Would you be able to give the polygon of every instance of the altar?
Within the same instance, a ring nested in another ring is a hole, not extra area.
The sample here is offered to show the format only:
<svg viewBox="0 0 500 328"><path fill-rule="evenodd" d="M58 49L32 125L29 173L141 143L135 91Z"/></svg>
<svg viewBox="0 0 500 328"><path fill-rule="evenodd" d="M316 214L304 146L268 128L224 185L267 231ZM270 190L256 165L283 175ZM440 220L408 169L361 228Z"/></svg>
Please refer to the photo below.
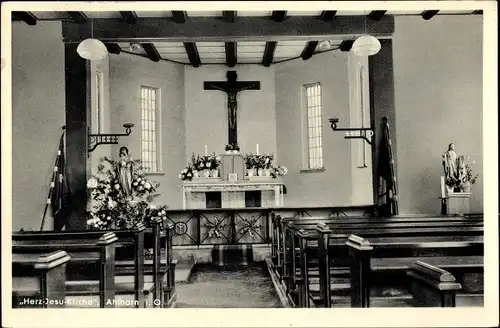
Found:
<svg viewBox="0 0 500 328"><path fill-rule="evenodd" d="M279 179L273 179L269 177L255 177L254 181L249 179L233 181L227 181L219 179L202 179L184 182L182 186L183 198L183 209L222 208L268 207L283 207L283 182Z"/></svg>

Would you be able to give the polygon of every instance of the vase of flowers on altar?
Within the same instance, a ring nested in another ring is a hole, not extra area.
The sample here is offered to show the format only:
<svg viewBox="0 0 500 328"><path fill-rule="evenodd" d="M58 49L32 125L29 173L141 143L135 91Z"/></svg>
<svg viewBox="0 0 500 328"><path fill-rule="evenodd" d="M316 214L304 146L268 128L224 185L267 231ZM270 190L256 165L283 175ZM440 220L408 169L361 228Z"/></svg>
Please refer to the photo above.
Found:
<svg viewBox="0 0 500 328"><path fill-rule="evenodd" d="M214 152L209 156L208 157L208 162L210 166L210 176L215 178L219 176L219 169L221 162L221 158L214 153L216 152Z"/></svg>
<svg viewBox="0 0 500 328"><path fill-rule="evenodd" d="M271 169L271 175L273 178L277 178L279 175L280 177L286 175L288 171L286 167L282 165L279 166L273 165Z"/></svg>
<svg viewBox="0 0 500 328"><path fill-rule="evenodd" d="M179 175L179 179L184 180L182 181L186 180L191 181L195 176L195 172L192 166L188 166L184 168ZM197 174L197 171L196 172Z"/></svg>
<svg viewBox="0 0 500 328"><path fill-rule="evenodd" d="M257 162L257 156L250 153L251 154L246 154L244 157L244 162L248 177L253 177L255 174Z"/></svg>
<svg viewBox="0 0 500 328"><path fill-rule="evenodd" d="M265 154L263 155L258 155L257 168L258 166L258 175L261 176L268 176L272 175L270 170L274 156L273 154Z"/></svg>
<svg viewBox="0 0 500 328"><path fill-rule="evenodd" d="M90 192L93 205L87 221L87 226L91 229L98 230L131 229L139 223L143 223L147 224L146 210L150 205L155 197L160 196L155 192L160 184L148 180L142 167L141 161L128 158L114 161L105 157L98 166L96 173L91 176L87 183L87 187ZM127 161L127 165L123 165L122 161Z"/></svg>

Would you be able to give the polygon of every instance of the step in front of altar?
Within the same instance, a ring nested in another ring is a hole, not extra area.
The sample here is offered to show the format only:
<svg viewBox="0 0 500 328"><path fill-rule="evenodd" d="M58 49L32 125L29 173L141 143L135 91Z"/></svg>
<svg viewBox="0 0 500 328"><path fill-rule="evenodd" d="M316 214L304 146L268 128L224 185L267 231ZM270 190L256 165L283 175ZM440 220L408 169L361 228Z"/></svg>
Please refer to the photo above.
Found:
<svg viewBox="0 0 500 328"><path fill-rule="evenodd" d="M246 244L242 244L238 245L217 245L213 247L212 252L212 262L214 266L219 267L225 267L246 266L250 265L253 261L253 250L252 245Z"/></svg>

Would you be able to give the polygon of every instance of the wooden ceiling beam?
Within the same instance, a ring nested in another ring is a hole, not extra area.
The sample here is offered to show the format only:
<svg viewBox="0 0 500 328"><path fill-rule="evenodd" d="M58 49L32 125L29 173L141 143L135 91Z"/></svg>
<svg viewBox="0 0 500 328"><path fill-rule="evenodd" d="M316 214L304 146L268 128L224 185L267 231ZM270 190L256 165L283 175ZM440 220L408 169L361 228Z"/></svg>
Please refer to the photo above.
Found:
<svg viewBox="0 0 500 328"><path fill-rule="evenodd" d="M88 17L84 12L80 11L67 11L68 15L70 16L72 20L79 24L83 24L87 22L88 21Z"/></svg>
<svg viewBox="0 0 500 328"><path fill-rule="evenodd" d="M193 67L198 67L201 65L201 61L199 55L196 45L194 42L184 42L184 46L190 62Z"/></svg>
<svg viewBox="0 0 500 328"><path fill-rule="evenodd" d="M237 61L237 44L234 42L226 42L225 45L226 65L230 67L234 67L236 65Z"/></svg>
<svg viewBox="0 0 500 328"><path fill-rule="evenodd" d="M422 14L421 15L424 20L429 20L436 15L439 11L440 10L429 10L422 12Z"/></svg>
<svg viewBox="0 0 500 328"><path fill-rule="evenodd" d="M286 19L287 15L287 11L273 11L272 16L272 20L276 22L282 22Z"/></svg>
<svg viewBox="0 0 500 328"><path fill-rule="evenodd" d="M334 21L318 24L318 18L313 16L291 16L279 24L265 17L240 17L228 28L227 23L219 17L206 18L198 17L192 17L182 25L165 18L140 18L133 27L122 19L109 19L97 18L93 19L93 36L105 42L154 42L161 41L184 42L210 41L215 42L260 41L305 40L310 41L328 39L349 39L364 34L368 29L371 35L378 37L391 36L394 31L394 17L390 15L384 15L380 21L366 20L366 16L337 16ZM81 26L70 21L63 21L63 35L64 41L69 43L82 41L86 36Z"/></svg>
<svg viewBox="0 0 500 328"><path fill-rule="evenodd" d="M37 24L37 17L30 12L18 11L13 11L12 14L12 20L15 21L23 21L27 24L33 26Z"/></svg>
<svg viewBox="0 0 500 328"><path fill-rule="evenodd" d="M324 21L327 22L329 22L333 20L334 19L337 12L338 11L323 11L320 16L319 18Z"/></svg>
<svg viewBox="0 0 500 328"><path fill-rule="evenodd" d="M225 21L232 23L235 21L237 14L237 12L235 11L222 11L222 15Z"/></svg>
<svg viewBox="0 0 500 328"><path fill-rule="evenodd" d="M374 21L378 21L384 16L387 11L385 10L381 10L383 11L373 11L368 15L368 19L369 18Z"/></svg>
<svg viewBox="0 0 500 328"><path fill-rule="evenodd" d="M274 57L275 50L277 45L277 42L275 41L268 41L267 43L266 41L265 49L262 62L262 65L268 67L272 64Z"/></svg>
<svg viewBox="0 0 500 328"><path fill-rule="evenodd" d="M138 18L137 14L133 11L120 11L120 13L125 21L126 22L129 24L133 25L137 23L138 19Z"/></svg>
<svg viewBox="0 0 500 328"><path fill-rule="evenodd" d="M161 58L161 57L157 49L153 43L143 43L141 44L147 55L149 59L150 59L155 62L158 62Z"/></svg>
<svg viewBox="0 0 500 328"><path fill-rule="evenodd" d="M172 15L172 20L176 23L185 23L187 20L187 12L185 11L171 11Z"/></svg>
<svg viewBox="0 0 500 328"><path fill-rule="evenodd" d="M311 58L318 44L318 41L309 41L304 48L301 54L301 58L304 60L307 60Z"/></svg>
<svg viewBox="0 0 500 328"><path fill-rule="evenodd" d="M344 52L349 51L351 49L354 42L354 40L343 40L339 46L339 49Z"/></svg>
<svg viewBox="0 0 500 328"><path fill-rule="evenodd" d="M119 54L121 53L121 49L119 45L115 43L105 43L105 45L109 53L114 54Z"/></svg>

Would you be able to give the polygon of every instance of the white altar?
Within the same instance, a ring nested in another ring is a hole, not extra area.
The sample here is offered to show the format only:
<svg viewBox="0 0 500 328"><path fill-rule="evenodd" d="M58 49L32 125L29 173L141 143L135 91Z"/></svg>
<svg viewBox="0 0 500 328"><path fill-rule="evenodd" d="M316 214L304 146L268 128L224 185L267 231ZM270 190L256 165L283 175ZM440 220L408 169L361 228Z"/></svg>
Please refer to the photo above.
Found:
<svg viewBox="0 0 500 328"><path fill-rule="evenodd" d="M213 182L208 179L193 179L193 181L184 182L182 186L183 196L183 209L195 209L206 208L206 193L211 192L221 192L221 208L245 208L245 192L250 191L261 191L261 207L283 207L283 184L281 180L268 177L255 177L254 179L248 180L227 181L219 179L213 179Z"/></svg>

